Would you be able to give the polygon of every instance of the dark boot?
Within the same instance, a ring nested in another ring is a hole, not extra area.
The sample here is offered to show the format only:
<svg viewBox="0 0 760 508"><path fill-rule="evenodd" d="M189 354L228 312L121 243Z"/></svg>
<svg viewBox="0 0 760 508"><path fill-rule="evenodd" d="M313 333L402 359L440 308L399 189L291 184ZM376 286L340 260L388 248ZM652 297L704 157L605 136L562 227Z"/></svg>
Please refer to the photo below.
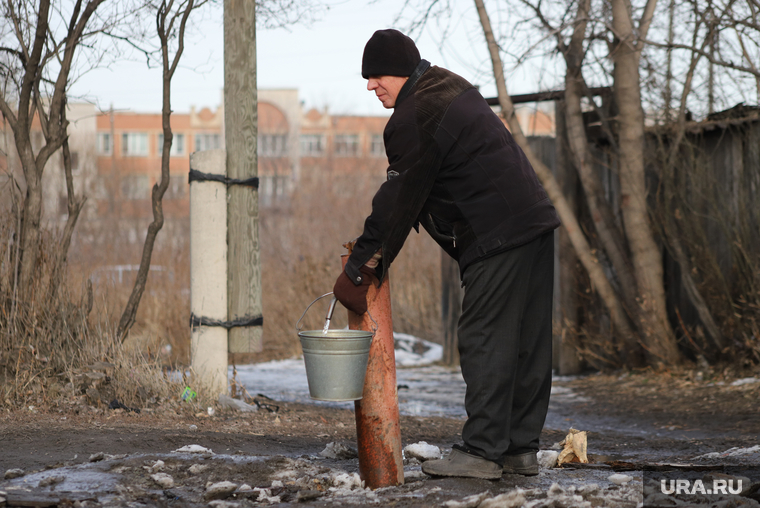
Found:
<svg viewBox="0 0 760 508"><path fill-rule="evenodd" d="M469 454L456 448L454 448L446 458L426 461L422 465L422 471L426 474L433 476L446 476L467 477L494 480L500 479L502 475L501 467L496 463L478 456Z"/></svg>
<svg viewBox="0 0 760 508"><path fill-rule="evenodd" d="M509 474L518 474L526 476L536 476L539 472L539 468L537 460L537 452L533 451L516 455L509 455L505 457L505 462L503 468L503 472Z"/></svg>

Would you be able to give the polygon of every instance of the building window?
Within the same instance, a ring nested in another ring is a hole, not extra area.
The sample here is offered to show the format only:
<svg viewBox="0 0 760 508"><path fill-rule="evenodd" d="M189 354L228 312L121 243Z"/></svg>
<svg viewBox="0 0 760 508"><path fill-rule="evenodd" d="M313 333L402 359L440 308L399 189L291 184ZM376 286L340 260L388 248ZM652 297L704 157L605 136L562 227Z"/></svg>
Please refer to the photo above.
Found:
<svg viewBox="0 0 760 508"><path fill-rule="evenodd" d="M202 133L195 135L195 151L202 151L222 148L221 143L221 135L218 133Z"/></svg>
<svg viewBox="0 0 760 508"><path fill-rule="evenodd" d="M378 134L374 134L371 136L370 151L371 156L376 157L381 157L385 156L385 148L384 144L383 135Z"/></svg>
<svg viewBox="0 0 760 508"><path fill-rule="evenodd" d="M300 140L301 156L322 156L324 153L324 136L317 134L302 134Z"/></svg>
<svg viewBox="0 0 760 508"><path fill-rule="evenodd" d="M354 157L359 155L359 135L351 135L341 134L335 136L335 152L336 156L347 157Z"/></svg>
<svg viewBox="0 0 760 508"><path fill-rule="evenodd" d="M148 156L148 137L147 133L136 132L122 133L122 156Z"/></svg>
<svg viewBox="0 0 760 508"><path fill-rule="evenodd" d="M112 155L112 138L110 133L99 133L97 140L97 153L100 155Z"/></svg>
<svg viewBox="0 0 760 508"><path fill-rule="evenodd" d="M173 133L172 144L170 152L170 156L180 156L185 154L185 139L184 134ZM158 149L157 151L159 155L163 154L164 134L159 132L158 137Z"/></svg>
<svg viewBox="0 0 760 508"><path fill-rule="evenodd" d="M261 157L281 157L285 155L287 148L287 135L280 135L264 134L258 136L258 152Z"/></svg>
<svg viewBox="0 0 760 508"><path fill-rule="evenodd" d="M147 199L149 196L149 179L147 175L125 175L121 180L121 194L124 199Z"/></svg>
<svg viewBox="0 0 760 508"><path fill-rule="evenodd" d="M180 199L184 197L188 186L188 181L186 176L175 175L177 176L170 176L169 186L168 187L164 198L171 199Z"/></svg>
<svg viewBox="0 0 760 508"><path fill-rule="evenodd" d="M275 178L275 187L276 185L275 194L280 199L285 193L287 185L287 177L282 176Z"/></svg>

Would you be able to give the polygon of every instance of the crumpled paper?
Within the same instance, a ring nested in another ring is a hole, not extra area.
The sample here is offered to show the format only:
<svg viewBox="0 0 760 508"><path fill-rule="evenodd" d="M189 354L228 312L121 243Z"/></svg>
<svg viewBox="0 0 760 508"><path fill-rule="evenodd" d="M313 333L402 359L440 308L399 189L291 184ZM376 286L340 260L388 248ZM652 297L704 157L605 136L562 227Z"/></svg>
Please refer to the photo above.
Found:
<svg viewBox="0 0 760 508"><path fill-rule="evenodd" d="M587 450L587 432L571 428L568 433L565 439L559 443L563 448L558 458L557 463L559 465L572 462L581 463L588 463Z"/></svg>

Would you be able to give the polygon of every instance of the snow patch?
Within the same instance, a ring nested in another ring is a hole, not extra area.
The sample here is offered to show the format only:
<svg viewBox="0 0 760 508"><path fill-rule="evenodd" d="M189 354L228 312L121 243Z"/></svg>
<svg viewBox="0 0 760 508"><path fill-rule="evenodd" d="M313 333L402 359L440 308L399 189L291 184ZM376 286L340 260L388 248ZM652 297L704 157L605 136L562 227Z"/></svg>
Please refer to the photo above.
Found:
<svg viewBox="0 0 760 508"><path fill-rule="evenodd" d="M609 475L608 480L611 482L617 485L624 485L634 479L633 478L633 477L627 475L621 474L614 474L610 476Z"/></svg>
<svg viewBox="0 0 760 508"><path fill-rule="evenodd" d="M238 484L228 481L219 482L213 483L207 486L203 497L208 500L213 499L222 499L228 497L238 488Z"/></svg>
<svg viewBox="0 0 760 508"><path fill-rule="evenodd" d="M213 454L212 450L195 444L190 444L192 445L187 445L173 451L173 453L187 453L208 454Z"/></svg>
<svg viewBox="0 0 760 508"><path fill-rule="evenodd" d="M346 460L356 458L358 455L357 451L341 443L330 442L326 445L325 449L320 452L321 456L326 458L340 460Z"/></svg>
<svg viewBox="0 0 760 508"><path fill-rule="evenodd" d="M448 508L474 508L478 507L483 500L488 496L489 492L484 492L479 494L469 496L462 499L461 501L451 500L444 503L444 506Z"/></svg>
<svg viewBox="0 0 760 508"><path fill-rule="evenodd" d="M429 365L440 360L443 354L443 349L442 345L423 340L408 334L393 332L396 366L407 367Z"/></svg>
<svg viewBox="0 0 760 508"><path fill-rule="evenodd" d="M499 495L493 498L483 500L478 506L478 508L514 508L521 507L527 502L522 490L519 488L513 491Z"/></svg>
<svg viewBox="0 0 760 508"><path fill-rule="evenodd" d="M404 456L408 458L413 458L423 462L428 460L439 459L441 458L441 451L439 447L431 445L424 441L420 441L420 442L408 445L403 450Z"/></svg>
<svg viewBox="0 0 760 508"><path fill-rule="evenodd" d="M748 378L744 378L736 380L730 384L732 385L730 386L740 386L748 384L752 384L760 382L760 379L754 377L750 377Z"/></svg>
<svg viewBox="0 0 760 508"><path fill-rule="evenodd" d="M188 468L188 472L194 475L200 474L201 473L206 470L209 466L208 465L194 464Z"/></svg>
<svg viewBox="0 0 760 508"><path fill-rule="evenodd" d="M730 449L723 452L713 452L705 454L695 457L695 459L710 459L714 458L737 457L756 454L760 454L760 444L752 447L746 448L741 448L735 447Z"/></svg>
<svg viewBox="0 0 760 508"><path fill-rule="evenodd" d="M539 450L537 453L537 458L539 466L545 469L550 469L556 467L559 455L559 452L552 450Z"/></svg>
<svg viewBox="0 0 760 508"><path fill-rule="evenodd" d="M174 487L174 482L173 477L165 473L156 473L151 475L151 479L161 487L164 489L168 489Z"/></svg>

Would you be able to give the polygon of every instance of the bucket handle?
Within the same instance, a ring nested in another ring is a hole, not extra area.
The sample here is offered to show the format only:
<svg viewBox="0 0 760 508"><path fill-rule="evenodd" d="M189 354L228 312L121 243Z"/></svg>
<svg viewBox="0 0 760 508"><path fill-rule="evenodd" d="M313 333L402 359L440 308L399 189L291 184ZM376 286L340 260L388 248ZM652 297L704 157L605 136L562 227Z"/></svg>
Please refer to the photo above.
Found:
<svg viewBox="0 0 760 508"><path fill-rule="evenodd" d="M300 326L301 322L312 305L321 299L330 295L334 295L334 292L329 292L318 297L310 303L304 311L299 319L296 324L296 331L300 332L303 328ZM328 313L326 321L327 321L328 326L333 314L335 304L337 299L333 296ZM366 314L368 314L374 326L372 330L373 338L377 331L379 326L369 311L368 309Z"/></svg>

